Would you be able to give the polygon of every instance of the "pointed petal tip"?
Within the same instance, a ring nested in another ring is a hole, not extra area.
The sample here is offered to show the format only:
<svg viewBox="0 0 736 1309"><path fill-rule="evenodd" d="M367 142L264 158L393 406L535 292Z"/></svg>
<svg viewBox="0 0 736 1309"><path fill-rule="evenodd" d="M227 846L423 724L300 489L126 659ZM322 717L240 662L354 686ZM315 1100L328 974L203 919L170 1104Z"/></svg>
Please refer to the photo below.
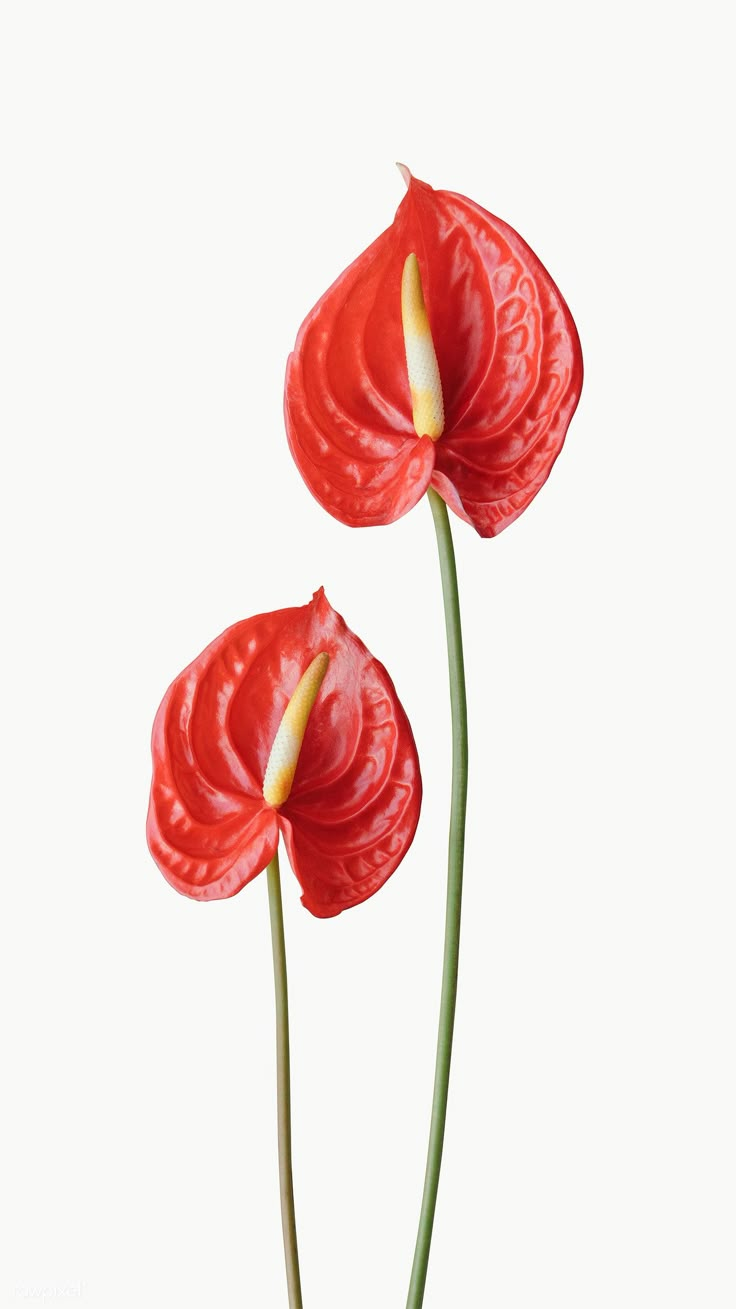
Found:
<svg viewBox="0 0 736 1309"><path fill-rule="evenodd" d="M402 177L407 188L409 188L412 180L412 175L408 167L404 164L397 161L396 166Z"/></svg>

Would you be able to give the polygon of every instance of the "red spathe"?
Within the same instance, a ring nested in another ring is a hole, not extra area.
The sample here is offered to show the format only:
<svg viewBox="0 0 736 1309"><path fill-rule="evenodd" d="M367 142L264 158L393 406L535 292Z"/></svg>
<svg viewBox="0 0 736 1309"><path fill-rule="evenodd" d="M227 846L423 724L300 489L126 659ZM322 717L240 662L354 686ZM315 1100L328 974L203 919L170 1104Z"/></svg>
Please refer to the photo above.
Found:
<svg viewBox="0 0 736 1309"><path fill-rule="evenodd" d="M294 459L314 496L330 513L350 526L386 524L404 515L432 485L452 509L485 536L494 536L518 517L544 483L561 448L582 389L582 352L573 319L558 289L534 253L511 227L462 195L436 190L413 177L392 225L339 277L306 318L287 366L285 404L287 434ZM414 431L401 318L401 274L407 255L417 254L443 389L446 428L436 442Z"/></svg>
<svg viewBox="0 0 736 1309"><path fill-rule="evenodd" d="M421 777L412 731L387 672L333 610L321 589L309 605L256 616L229 627L171 684L157 713L152 738L153 774L147 828L150 851L164 875L179 892L201 900L231 897L268 865L283 832L292 867L302 887L304 904L315 916L330 917L374 894L397 867L414 838L421 802ZM290 795L278 810L263 800L263 781L271 748L287 704L305 668L323 650L331 661L307 725Z"/></svg>

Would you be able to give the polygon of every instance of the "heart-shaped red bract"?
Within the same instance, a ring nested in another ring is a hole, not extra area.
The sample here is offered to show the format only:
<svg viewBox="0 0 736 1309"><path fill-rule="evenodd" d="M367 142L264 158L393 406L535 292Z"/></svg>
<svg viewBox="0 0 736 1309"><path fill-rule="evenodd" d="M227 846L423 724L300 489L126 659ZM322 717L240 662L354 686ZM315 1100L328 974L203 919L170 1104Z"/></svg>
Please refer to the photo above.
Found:
<svg viewBox="0 0 736 1309"><path fill-rule="evenodd" d="M230 897L267 866L283 833L292 867L302 887L304 905L319 918L332 916L367 899L384 884L408 850L416 830L421 802L421 777L412 731L387 672L333 610L321 589L309 605L260 615L235 624L218 637L171 685L158 711L153 730L153 773L147 829L150 850L165 877L181 893L202 900ZM287 704L307 666L322 651L329 655L329 667L309 717L289 798L277 810L263 799L263 781L271 749Z"/></svg>
<svg viewBox="0 0 736 1309"><path fill-rule="evenodd" d="M485 536L495 536L524 510L545 481L560 450L582 387L582 356L576 328L562 296L536 255L514 230L470 200L412 179L393 223L334 283L304 321L287 368L285 395L286 426L291 451L309 489L328 512L352 527L390 523L406 513L432 485L452 509ZM445 429L436 442L414 431L402 327L400 292L403 264L411 252L418 260L444 396Z"/></svg>

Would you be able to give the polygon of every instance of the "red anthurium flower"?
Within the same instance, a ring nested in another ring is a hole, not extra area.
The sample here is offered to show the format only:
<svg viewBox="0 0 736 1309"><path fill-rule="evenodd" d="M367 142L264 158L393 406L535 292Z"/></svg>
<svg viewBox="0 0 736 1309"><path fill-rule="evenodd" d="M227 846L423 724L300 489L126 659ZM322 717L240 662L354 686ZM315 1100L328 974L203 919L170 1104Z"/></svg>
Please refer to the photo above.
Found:
<svg viewBox="0 0 736 1309"><path fill-rule="evenodd" d="M433 189L401 168L409 188L391 226L333 284L303 323L287 368L285 403L287 433L294 458L313 495L332 514L352 527L388 523L408 512L431 484L453 510L485 536L493 536L518 517L544 483L561 448L582 387L582 357L575 325L561 294L534 253L511 227L462 195Z"/></svg>
<svg viewBox="0 0 736 1309"><path fill-rule="evenodd" d="M232 896L266 867L274 855L281 831L308 910L320 917L332 916L367 899L384 884L408 850L416 830L421 800L420 769L411 729L387 672L333 610L320 589L308 605L261 615L235 624L218 637L171 685L158 711L153 732L153 775L147 829L150 849L164 876L183 894L202 900Z"/></svg>

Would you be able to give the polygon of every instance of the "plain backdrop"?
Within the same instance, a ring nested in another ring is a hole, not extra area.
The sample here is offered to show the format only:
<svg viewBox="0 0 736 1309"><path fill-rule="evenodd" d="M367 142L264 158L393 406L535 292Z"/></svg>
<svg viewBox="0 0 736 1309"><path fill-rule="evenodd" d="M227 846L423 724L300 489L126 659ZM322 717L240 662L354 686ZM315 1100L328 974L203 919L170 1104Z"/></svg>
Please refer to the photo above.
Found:
<svg viewBox="0 0 736 1309"><path fill-rule="evenodd" d="M449 716L439 580L431 518L424 502L392 528L351 531L324 514L306 491L288 453L281 414L284 364L302 318L339 271L388 225L403 194L396 158L430 183L467 194L518 228L552 273L576 316L587 364L583 399L549 483L520 521L492 542L455 520L471 712L471 770L463 947L449 1127L425 1309L734 1309L735 1182L732 540L734 453L731 162L725 5L474 4L273 5L5 0L0 28L3 607L2 1192L0 1304L80 1298L89 1309L285 1307L275 1152L272 984L265 878L232 900L203 907L176 895L156 870L144 845L151 720L167 684L224 626L255 612L306 602L318 585L390 671L414 727L426 781L424 813L411 855L377 898L329 923L311 918L283 861L292 1006L295 1173L306 1309L403 1307L416 1227L427 1134L439 985L449 773Z"/></svg>

